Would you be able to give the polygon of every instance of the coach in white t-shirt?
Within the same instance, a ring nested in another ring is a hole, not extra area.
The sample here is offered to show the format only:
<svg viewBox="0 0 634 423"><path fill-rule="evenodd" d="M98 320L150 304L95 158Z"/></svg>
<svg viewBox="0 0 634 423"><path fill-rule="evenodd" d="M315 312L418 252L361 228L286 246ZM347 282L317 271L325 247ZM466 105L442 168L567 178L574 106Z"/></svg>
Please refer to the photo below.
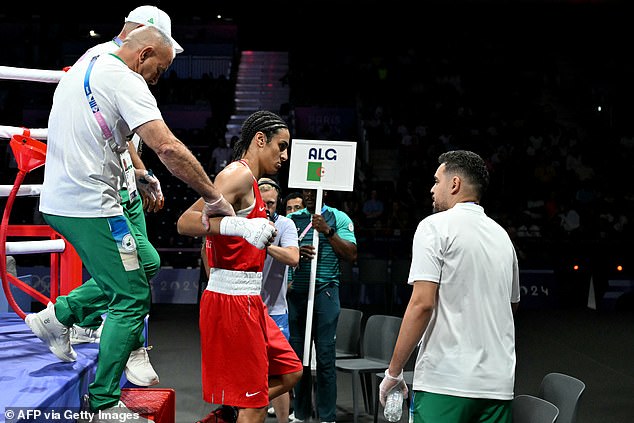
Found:
<svg viewBox="0 0 634 423"><path fill-rule="evenodd" d="M145 212L158 212L164 207L164 198L159 179L151 170L147 170L141 158L142 142L136 133L129 144L128 152L135 171L137 195L131 197L126 185L119 187L122 209L130 224L138 230L137 251L149 282L160 269L160 256L148 239ZM167 13L155 6L144 5L134 8L124 20L124 24L118 34L110 40L96 45L87 50L73 66L97 56L106 56L120 48L129 33L142 26L155 26L171 38L171 19ZM137 386L151 386L159 383L159 377L150 362L143 335L137 344L140 346L132 351L125 368L126 380ZM86 316L71 329L71 344L99 342L103 320L102 316L107 313L108 302L104 299L103 304L91 314ZM172 43L176 54L182 52L183 48L172 38Z"/></svg>
<svg viewBox="0 0 634 423"><path fill-rule="evenodd" d="M467 422L511 422L516 360L515 352L514 313L520 299L518 263L514 247L505 229L486 215L480 201L490 179L486 165L480 156L470 151L458 150L441 154L431 190L434 213L420 222L413 239L412 260L408 281L414 288L404 316L400 332L390 364L380 388L380 399L384 405L387 394L394 389L408 390L402 378L403 367L419 343L420 348L415 367L413 383L414 422L458 423Z"/></svg>
<svg viewBox="0 0 634 423"><path fill-rule="evenodd" d="M175 137L163 120L148 84L155 84L171 64L174 57L174 46L171 37L153 26L145 26L130 32L120 48L110 54L104 54L76 63L60 81L55 91L48 126L48 141L40 208L46 223L66 238L77 251L84 265L93 278L64 296L60 296L43 311L27 315L25 322L57 357L66 362L76 361L76 355L70 343L69 329L107 300L108 314L100 339L99 356L94 382L89 386L89 406L92 411L120 408L120 380L131 351L137 347L150 306L150 288L143 266L143 257L138 254L139 244L147 241L124 215L119 190L125 184L131 197L136 193L134 171L128 153L128 143L134 133L138 134L157 155L171 173L188 184L206 200L200 226L220 225L219 219L208 221L214 215L233 215L233 209L214 186L201 165L185 145Z"/></svg>

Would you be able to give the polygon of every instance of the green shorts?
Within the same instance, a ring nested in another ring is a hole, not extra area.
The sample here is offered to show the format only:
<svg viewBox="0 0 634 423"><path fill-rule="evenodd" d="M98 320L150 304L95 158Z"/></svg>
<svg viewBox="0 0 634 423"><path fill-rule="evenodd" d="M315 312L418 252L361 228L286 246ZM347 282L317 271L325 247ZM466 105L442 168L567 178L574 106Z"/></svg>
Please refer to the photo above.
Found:
<svg viewBox="0 0 634 423"><path fill-rule="evenodd" d="M415 423L467 423L471 422L486 423L512 423L512 400L499 400L493 399L461 397L420 391L415 391L412 406L413 414Z"/></svg>

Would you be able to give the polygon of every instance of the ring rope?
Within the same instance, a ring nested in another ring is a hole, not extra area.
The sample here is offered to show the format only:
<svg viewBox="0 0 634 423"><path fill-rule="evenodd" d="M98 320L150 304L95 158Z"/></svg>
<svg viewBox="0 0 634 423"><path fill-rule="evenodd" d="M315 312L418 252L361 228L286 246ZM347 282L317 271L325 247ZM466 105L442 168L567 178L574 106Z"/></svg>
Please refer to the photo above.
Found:
<svg viewBox="0 0 634 423"><path fill-rule="evenodd" d="M33 69L16 67L0 66L0 79L4 79L51 83L58 83L66 72L63 70L57 71L49 70Z"/></svg>
<svg viewBox="0 0 634 423"><path fill-rule="evenodd" d="M25 254L48 253L62 253L65 249L65 241L62 239L56 239L52 240L24 241L10 242L6 242L6 254L16 255Z"/></svg>
<svg viewBox="0 0 634 423"><path fill-rule="evenodd" d="M47 138L48 128L42 128L30 129L22 127L8 126L4 126L0 125L0 138L11 139L15 135L22 135L26 129L30 132L29 137L40 140L46 140Z"/></svg>
<svg viewBox="0 0 634 423"><path fill-rule="evenodd" d="M17 194L17 196L39 196L42 190L42 184L24 184L19 187ZM0 185L0 198L7 197L10 195L12 188L13 190L13 185Z"/></svg>

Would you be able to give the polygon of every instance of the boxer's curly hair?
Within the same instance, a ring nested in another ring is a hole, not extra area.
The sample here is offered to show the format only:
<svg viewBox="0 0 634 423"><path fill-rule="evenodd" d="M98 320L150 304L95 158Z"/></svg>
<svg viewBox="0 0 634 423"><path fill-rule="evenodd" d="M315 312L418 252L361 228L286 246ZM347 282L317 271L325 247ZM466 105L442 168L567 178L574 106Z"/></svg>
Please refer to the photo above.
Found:
<svg viewBox="0 0 634 423"><path fill-rule="evenodd" d="M269 111L257 111L248 117L242 125L240 137L234 147L232 161L240 160L243 156L257 132L263 132L267 138L267 143L271 141L272 136L280 129L288 129L288 125L281 117L274 113Z"/></svg>

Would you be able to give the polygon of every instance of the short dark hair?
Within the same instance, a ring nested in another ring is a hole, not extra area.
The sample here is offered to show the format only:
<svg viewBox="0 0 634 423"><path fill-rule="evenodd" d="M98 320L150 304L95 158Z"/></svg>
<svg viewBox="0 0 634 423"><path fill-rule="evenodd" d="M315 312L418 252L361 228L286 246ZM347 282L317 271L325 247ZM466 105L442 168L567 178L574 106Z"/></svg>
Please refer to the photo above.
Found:
<svg viewBox="0 0 634 423"><path fill-rule="evenodd" d="M283 204L285 208L288 201L288 200L296 198L300 198L302 200L302 204L304 203L304 199L302 193L298 191L294 191L290 193L284 198L283 203Z"/></svg>
<svg viewBox="0 0 634 423"><path fill-rule="evenodd" d="M471 151L463 150L455 150L440 154L438 161L439 164L445 164L445 172L455 172L460 174L468 180L473 185L477 195L481 198L488 188L489 180L489 173L485 161L477 154Z"/></svg>

